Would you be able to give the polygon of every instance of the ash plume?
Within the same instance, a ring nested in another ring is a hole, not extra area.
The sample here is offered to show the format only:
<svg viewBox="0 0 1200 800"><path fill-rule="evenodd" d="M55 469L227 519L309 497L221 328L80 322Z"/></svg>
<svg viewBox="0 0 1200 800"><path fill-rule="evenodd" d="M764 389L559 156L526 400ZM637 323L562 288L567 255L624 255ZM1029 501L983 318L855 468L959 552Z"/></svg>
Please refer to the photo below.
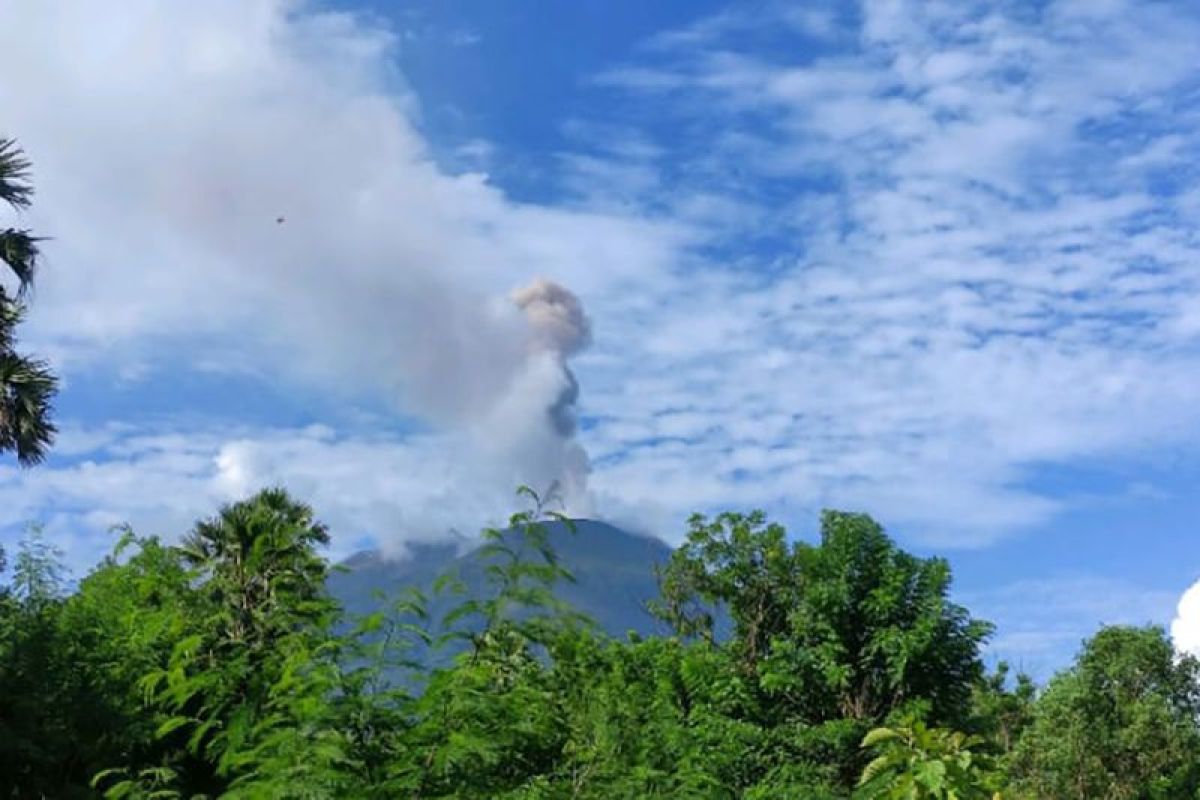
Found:
<svg viewBox="0 0 1200 800"><path fill-rule="evenodd" d="M296 296L305 308L291 317L297 327L314 318L328 318L319 347L288 348L304 359L301 368L319 375L379 377L378 388L402 410L424 420L444 436L445 448L460 472L426 515L410 509L420 528L422 515L441 521L445 505L459 510L456 525L477 525L481 506L506 511L512 508L514 488L525 484L541 494L553 491L563 512L581 517L590 513L588 488L589 458L577 439L579 384L568 361L587 347L591 339L590 322L579 299L567 287L543 278L508 293L485 294L472 281L408 271L389 274L387 281L342 281L335 289L307 290ZM309 342L298 327L285 328L288 340ZM332 295L344 299L331 308L326 299Z"/></svg>
<svg viewBox="0 0 1200 800"><path fill-rule="evenodd" d="M574 437L577 425L576 403L579 395L579 385L573 373L566 364L567 358L585 348L591 341L590 323L578 298L563 286L540 277L527 286L513 292L510 299L524 312L532 333L532 348L556 355L564 383L559 393L547 410L552 426L565 440Z"/></svg>
<svg viewBox="0 0 1200 800"><path fill-rule="evenodd" d="M556 353L564 360L587 346L591 340L590 323L578 298L565 287L544 278L538 278L528 285L513 292L511 298L515 305L524 312L533 332L535 345Z"/></svg>
<svg viewBox="0 0 1200 800"><path fill-rule="evenodd" d="M567 361L588 346L591 340L591 324L578 297L561 285L541 277L510 294L511 301L524 314L529 334L525 362L513 385L513 393L500 405L502 416L527 414L532 426L517 425L525 440L515 443L512 449L523 454L537 489L546 490L554 486L569 513L585 513L587 504L587 477L591 467L586 453L577 440L579 384Z"/></svg>

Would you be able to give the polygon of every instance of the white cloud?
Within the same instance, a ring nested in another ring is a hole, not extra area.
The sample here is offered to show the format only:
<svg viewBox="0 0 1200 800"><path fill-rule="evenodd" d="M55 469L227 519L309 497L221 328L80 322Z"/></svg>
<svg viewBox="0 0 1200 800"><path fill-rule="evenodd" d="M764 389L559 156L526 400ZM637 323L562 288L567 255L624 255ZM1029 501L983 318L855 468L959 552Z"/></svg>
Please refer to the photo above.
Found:
<svg viewBox="0 0 1200 800"><path fill-rule="evenodd" d="M516 481L500 484L493 479L497 467L484 459L466 460L459 457L469 446L450 434L344 436L320 425L300 429L236 430L214 427L183 433L124 427L73 433L75 460L70 464L58 459L36 470L0 467L0 533L10 547L27 520L43 521L49 538L63 548L77 576L107 551L114 541L104 533L113 525L129 523L139 532L174 540L223 503L241 499L266 486L281 485L312 506L333 532L332 556L341 558L371 539L396 552L406 542L436 539L453 530L470 537L485 525L498 523L521 504L511 490Z"/></svg>
<svg viewBox="0 0 1200 800"><path fill-rule="evenodd" d="M858 45L829 55L768 59L721 36L729 20L689 29L702 35L658 38L655 54L604 75L605 86L650 97L680 118L681 179L660 189L658 199L722 191L755 226L721 230L713 245L733 269L710 268L681 283L672 301L620 316L621 328L647 331L596 367L607 379L584 372L592 406L606 416L593 449L602 465L596 485L649 500L664 492L681 502L692 484L739 503L825 503L862 507L930 543L978 545L1047 520L1071 499L1041 495L1029 477L1038 467L1119 458L1135 463L1169 444L1195 454L1200 423L1200 343L1191 324L1200 294L1200 250L1191 198L1161 183L1165 170L1184 183L1200 150L1200 106L1195 99L1200 17L1175 5L1050 3L1042 12L1001 11L988 4L911 2L866 3ZM686 445L660 441L657 420L679 412L707 435ZM769 433L746 436L736 431L756 419L775 421Z"/></svg>
<svg viewBox="0 0 1200 800"><path fill-rule="evenodd" d="M1171 635L1176 648L1180 651L1192 654L1200 658L1200 580L1187 589L1179 599L1175 616L1171 624Z"/></svg>
<svg viewBox="0 0 1200 800"><path fill-rule="evenodd" d="M855 29L834 3L799 17L768 5L748 18L728 14L656 40L602 80L604 91L648 93L657 126L638 130L639 119L573 120L580 151L553 154L572 200L559 206L514 203L480 174L456 173L434 162L419 128L420 106L393 67L390 36L365 20L270 0L108 5L80 0L64 4L11 3L0 8L0 70L24 79L0 83L0 108L37 165L37 230L54 236L30 334L69 371L78 363L161 363L182 353L211 369L307 382L310 391L387 394L401 409L447 425L490 403L509 373L512 316L490 310L489 300L542 273L577 290L595 321L595 347L577 362L599 511L664 531L690 509L755 505L797 514L828 504L867 509L911 537L944 545L980 545L1049 519L1071 499L1044 495L1028 479L1037 467L1116 457L1138 460L1168 442L1194 453L1200 422L1200 240L1196 235L1195 157L1200 153L1200 108L1194 99L1200 20L1135 3L1052 3L1027 13L971 3L868 2ZM494 508L460 481L466 467L489 498L514 476L451 433L397 440L197 431L157 448L144 439L126 459L0 476L0 488L73 513L161 514L160 498L179 497L177 517L190 519L221 497L278 473L299 481L358 532L390 517L346 508ZM771 29L839 45L755 53L753 32ZM34 500L13 501L10 518L38 515ZM385 488L371 480L367 468L393 470ZM75 479L113 492L72 490ZM156 498L138 499L139 475ZM498 158L488 145L467 157ZM75 452L91 431L67 439Z"/></svg>
<svg viewBox="0 0 1200 800"><path fill-rule="evenodd" d="M80 0L61 6L17 2L0 9L0 71L27 76L0 86L5 121L36 163L36 230L53 236L27 341L52 356L66 372L100 361L129 381L146 377L150 364L185 359L307 384L307 389L392 401L396 408L447 430L478 433L478 440L458 454L468 460L482 446L509 463L490 482L546 484L580 459L578 444L539 432L562 386L529 361L531 332L506 292L540 274L566 281L586 294L601 298L617 284L654 282L683 233L677 227L644 219L513 203L479 174L452 174L435 163L416 125L417 104L395 74L392 36L369 21L288 0L222 0L202 5L134 0L115 15L105 3Z"/></svg>
<svg viewBox="0 0 1200 800"><path fill-rule="evenodd" d="M451 45L455 47L472 47L479 44L482 40L482 35L474 31L466 29L453 31L448 37Z"/></svg>

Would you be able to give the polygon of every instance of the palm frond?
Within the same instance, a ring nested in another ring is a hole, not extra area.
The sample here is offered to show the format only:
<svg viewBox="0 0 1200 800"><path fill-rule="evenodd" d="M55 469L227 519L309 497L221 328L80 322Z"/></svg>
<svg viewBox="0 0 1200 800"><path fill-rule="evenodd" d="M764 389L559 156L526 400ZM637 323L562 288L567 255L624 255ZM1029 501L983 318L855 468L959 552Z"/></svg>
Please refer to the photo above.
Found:
<svg viewBox="0 0 1200 800"><path fill-rule="evenodd" d="M18 296L23 295L31 285L35 274L40 253L38 243L43 239L31 235L29 231L11 228L0 231L0 261L6 263L18 280Z"/></svg>
<svg viewBox="0 0 1200 800"><path fill-rule="evenodd" d="M39 258L39 239L23 228L0 229L0 261L10 269L18 282L15 299L0 284L0 452L14 451L21 466L31 466L43 460L57 432L51 420L51 402L57 391L57 379L46 362L15 353L15 329L23 317L24 307L18 300L25 294L33 282ZM18 210L29 207L34 188L29 178L31 164L15 140L0 136L0 199Z"/></svg>
<svg viewBox="0 0 1200 800"><path fill-rule="evenodd" d="M0 137L0 199L16 208L25 208L30 204L33 191L29 178L31 163L25 156L23 151L13 139Z"/></svg>
<svg viewBox="0 0 1200 800"><path fill-rule="evenodd" d="M8 351L0 353L0 451L14 451L21 466L33 466L44 459L57 431L50 419L51 403L57 388L57 380L45 362Z"/></svg>
<svg viewBox="0 0 1200 800"><path fill-rule="evenodd" d="M0 287L0 352L9 352L15 347L15 329L24 318L25 308L22 304L12 301L5 296L2 287Z"/></svg>

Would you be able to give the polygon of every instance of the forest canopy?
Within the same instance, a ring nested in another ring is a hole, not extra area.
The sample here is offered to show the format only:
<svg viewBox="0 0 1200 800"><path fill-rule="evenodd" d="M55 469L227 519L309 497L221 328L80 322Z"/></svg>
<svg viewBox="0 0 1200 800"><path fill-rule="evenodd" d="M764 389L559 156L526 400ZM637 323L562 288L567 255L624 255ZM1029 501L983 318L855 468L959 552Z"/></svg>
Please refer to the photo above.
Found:
<svg viewBox="0 0 1200 800"><path fill-rule="evenodd" d="M572 579L556 558L554 538L570 535L570 521L543 513L536 498L503 529L487 529L474 556L485 563L483 591L469 591L453 573L440 578L434 591L456 598L450 612L432 619L423 592L400 586L371 613L351 619L327 592L326 529L312 509L280 489L268 489L201 519L177 546L125 529L111 555L69 590L57 553L34 529L14 554L0 598L0 795L7 797L486 798L1192 798L1200 796L1200 663L1175 653L1161 628L1105 627L1084 644L1074 664L1041 688L1006 667L985 671L980 651L993 628L951 600L948 563L904 553L868 515L824 512L819 543L798 542L760 513L693 517L684 541L660 572L661 596L648 609L662 619L663 635L612 637L559 599L554 587ZM438 664L420 654L442 649L454 654Z"/></svg>

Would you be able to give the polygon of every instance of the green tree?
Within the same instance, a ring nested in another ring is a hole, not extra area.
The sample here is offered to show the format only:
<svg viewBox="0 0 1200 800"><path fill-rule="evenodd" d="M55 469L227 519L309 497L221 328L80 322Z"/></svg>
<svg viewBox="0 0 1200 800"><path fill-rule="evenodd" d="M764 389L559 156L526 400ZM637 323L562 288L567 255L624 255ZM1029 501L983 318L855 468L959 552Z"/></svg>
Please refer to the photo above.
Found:
<svg viewBox="0 0 1200 800"><path fill-rule="evenodd" d="M61 598L63 587L62 551L46 540L40 525L31 525L27 528L25 537L20 543L18 553L13 566L12 593L26 606L34 609L49 605Z"/></svg>
<svg viewBox="0 0 1200 800"><path fill-rule="evenodd" d="M543 520L550 518L566 522L569 533L574 531L570 520L546 509L537 494L524 487L519 492L531 501L531 508L512 515L506 529L489 528L483 532L484 545L474 555L484 566L486 589L483 597L467 597L441 621L446 633L440 641L466 640L470 649L459 655L452 667L432 672L415 711L415 718L392 772L392 788L408 797L474 797L535 796L561 756L566 730L562 698L557 693L546 660L552 660L557 641L590 624L552 593L555 583L573 578L559 563ZM459 592L466 587L451 574L437 585L437 590Z"/></svg>
<svg viewBox="0 0 1200 800"><path fill-rule="evenodd" d="M23 299L35 276L39 254L39 239L25 229L9 227L0 229L0 258L16 280L16 291L10 291L0 284L0 452L14 451L19 463L27 467L43 460L57 430L51 420L51 403L57 388L57 379L44 361L16 352L15 330L25 313ZM30 163L13 140L0 137L0 198L17 212L30 206L33 191L29 178Z"/></svg>
<svg viewBox="0 0 1200 800"><path fill-rule="evenodd" d="M686 541L674 552L668 564L659 573L660 599L651 604L651 610L682 636L700 636L712 642L717 616L725 611L733 618L735 643L747 668L752 670L768 648L772 639L786 632L788 612L793 605L804 576L799 572L796 552L788 546L783 526L768 523L762 511L749 514L723 513L711 521L700 515L691 516Z"/></svg>
<svg viewBox="0 0 1200 800"><path fill-rule="evenodd" d="M328 542L328 533L307 505L295 501L282 489L267 489L246 500L223 507L216 516L199 522L177 551L195 593L192 632L174 642L164 665L151 670L139 683L151 703L149 710L163 720L155 731L161 756L156 763L119 765L101 778L111 797L178 793L185 796L243 792L254 797L256 767L271 759L281 769L280 755L287 743L294 761L305 756L313 766L341 759L329 752L333 736L315 736L313 719L324 718L331 660L330 643L335 607L325 593L326 563L315 549ZM164 611L169 617L185 610L177 608Z"/></svg>
<svg viewBox="0 0 1200 800"><path fill-rule="evenodd" d="M725 612L733 623L732 636L725 646L741 680L731 684L720 715L759 731L754 754L742 756L740 764L758 769L738 788L747 792L761 788L762 796L818 796L813 785L852 787L862 768L862 755L857 745L869 729L901 711L919 712L933 722L959 724L968 718L972 688L983 674L977 651L992 628L949 601L950 570L943 560L917 558L900 550L874 521L862 514L824 512L820 545L788 544L782 527L768 524L763 514L721 514L714 521L693 517L688 539L660 575L664 595L654 609L681 635L714 642L714 621Z"/></svg>
<svg viewBox="0 0 1200 800"><path fill-rule="evenodd" d="M998 754L998 761L1002 769L1006 768L1021 736L1032 721L1037 688L1029 676L1022 673L1017 674L1014 681L1010 681L1010 666L1005 662L1000 662L995 670L976 683L972 692L970 722L966 728L971 732L984 737Z"/></svg>
<svg viewBox="0 0 1200 800"><path fill-rule="evenodd" d="M1036 704L1032 722L1018 743L1012 769L1016 787L1030 798L1054 797L1064 800L1161 800L1195 797L1200 788L1200 663L1194 657L1177 655L1162 628L1106 627L1086 642L1073 667L1054 677Z"/></svg>
<svg viewBox="0 0 1200 800"><path fill-rule="evenodd" d="M20 544L14 561L12 584L0 593L0 796L53 796L65 787L60 773L69 756L72 703L72 665L63 661L60 646L59 620L62 604L61 553L43 539L39 528L31 527Z"/></svg>
<svg viewBox="0 0 1200 800"><path fill-rule="evenodd" d="M992 630L992 625L972 618L966 609L949 601L951 572L944 559L921 559L900 550L877 523L866 515L827 511L822 516L821 546L799 552L800 591L789 615L789 633L774 646L763 683L782 699L793 701L815 720L843 718L876 722L911 705L926 707L931 721L958 724L968 713L971 689L983 674L978 650Z"/></svg>
<svg viewBox="0 0 1200 800"><path fill-rule="evenodd" d="M330 542L327 527L315 520L312 508L291 498L284 489L265 489L248 500L224 506L215 517L200 521L180 546L184 563L195 569L216 612L214 645L225 648L269 649L275 639L299 625L316 623L326 618L332 608L324 589L328 565L315 549Z"/></svg>
<svg viewBox="0 0 1200 800"><path fill-rule="evenodd" d="M43 538L37 528L31 528L14 559L12 586L0 592L0 797L92 797L88 784L93 774L133 746L140 732L145 735L135 684L145 664L136 664L138 656L146 654L114 624L120 613L119 596L128 590L125 582L114 585L118 592L97 596L92 577L75 592L66 594L60 553Z"/></svg>
<svg viewBox="0 0 1200 800"><path fill-rule="evenodd" d="M93 797L86 778L111 798L549 798L670 797L823 800L869 797L987 798L1006 771L1017 779L1014 797L1185 798L1196 790L1196 662L1174 657L1161 632L1101 631L1071 673L1059 677L1034 706L1032 683L1020 676L1010 689L1006 667L984 678L977 649L990 628L948 601L949 571L943 561L903 553L866 515L827 512L819 544L792 543L760 514L693 518L688 540L663 571L660 608L676 635L613 641L557 598L554 589L570 576L555 554L538 498L504 530L487 530L466 575L485 578L477 595L464 595L433 631L425 595L401 589L375 613L341 623L325 588L327 566L319 551L329 534L310 508L279 490L267 490L199 522L179 547L125 533L113 554L67 594L55 553L33 533L16 556L13 585L0 588L0 796ZM448 576L435 592L465 590L470 583Z"/></svg>
<svg viewBox="0 0 1200 800"><path fill-rule="evenodd" d="M102 770L120 762L153 764L165 750L154 734L166 715L144 706L139 680L148 672L166 666L174 645L197 630L204 613L201 599L191 585L191 576L175 548L167 547L153 537L138 538L132 531L124 528L112 553L81 581L77 590L67 599L61 615L62 653L83 681L92 706L77 705L73 712L80 729L71 746L83 757L82 781L89 781Z"/></svg>

